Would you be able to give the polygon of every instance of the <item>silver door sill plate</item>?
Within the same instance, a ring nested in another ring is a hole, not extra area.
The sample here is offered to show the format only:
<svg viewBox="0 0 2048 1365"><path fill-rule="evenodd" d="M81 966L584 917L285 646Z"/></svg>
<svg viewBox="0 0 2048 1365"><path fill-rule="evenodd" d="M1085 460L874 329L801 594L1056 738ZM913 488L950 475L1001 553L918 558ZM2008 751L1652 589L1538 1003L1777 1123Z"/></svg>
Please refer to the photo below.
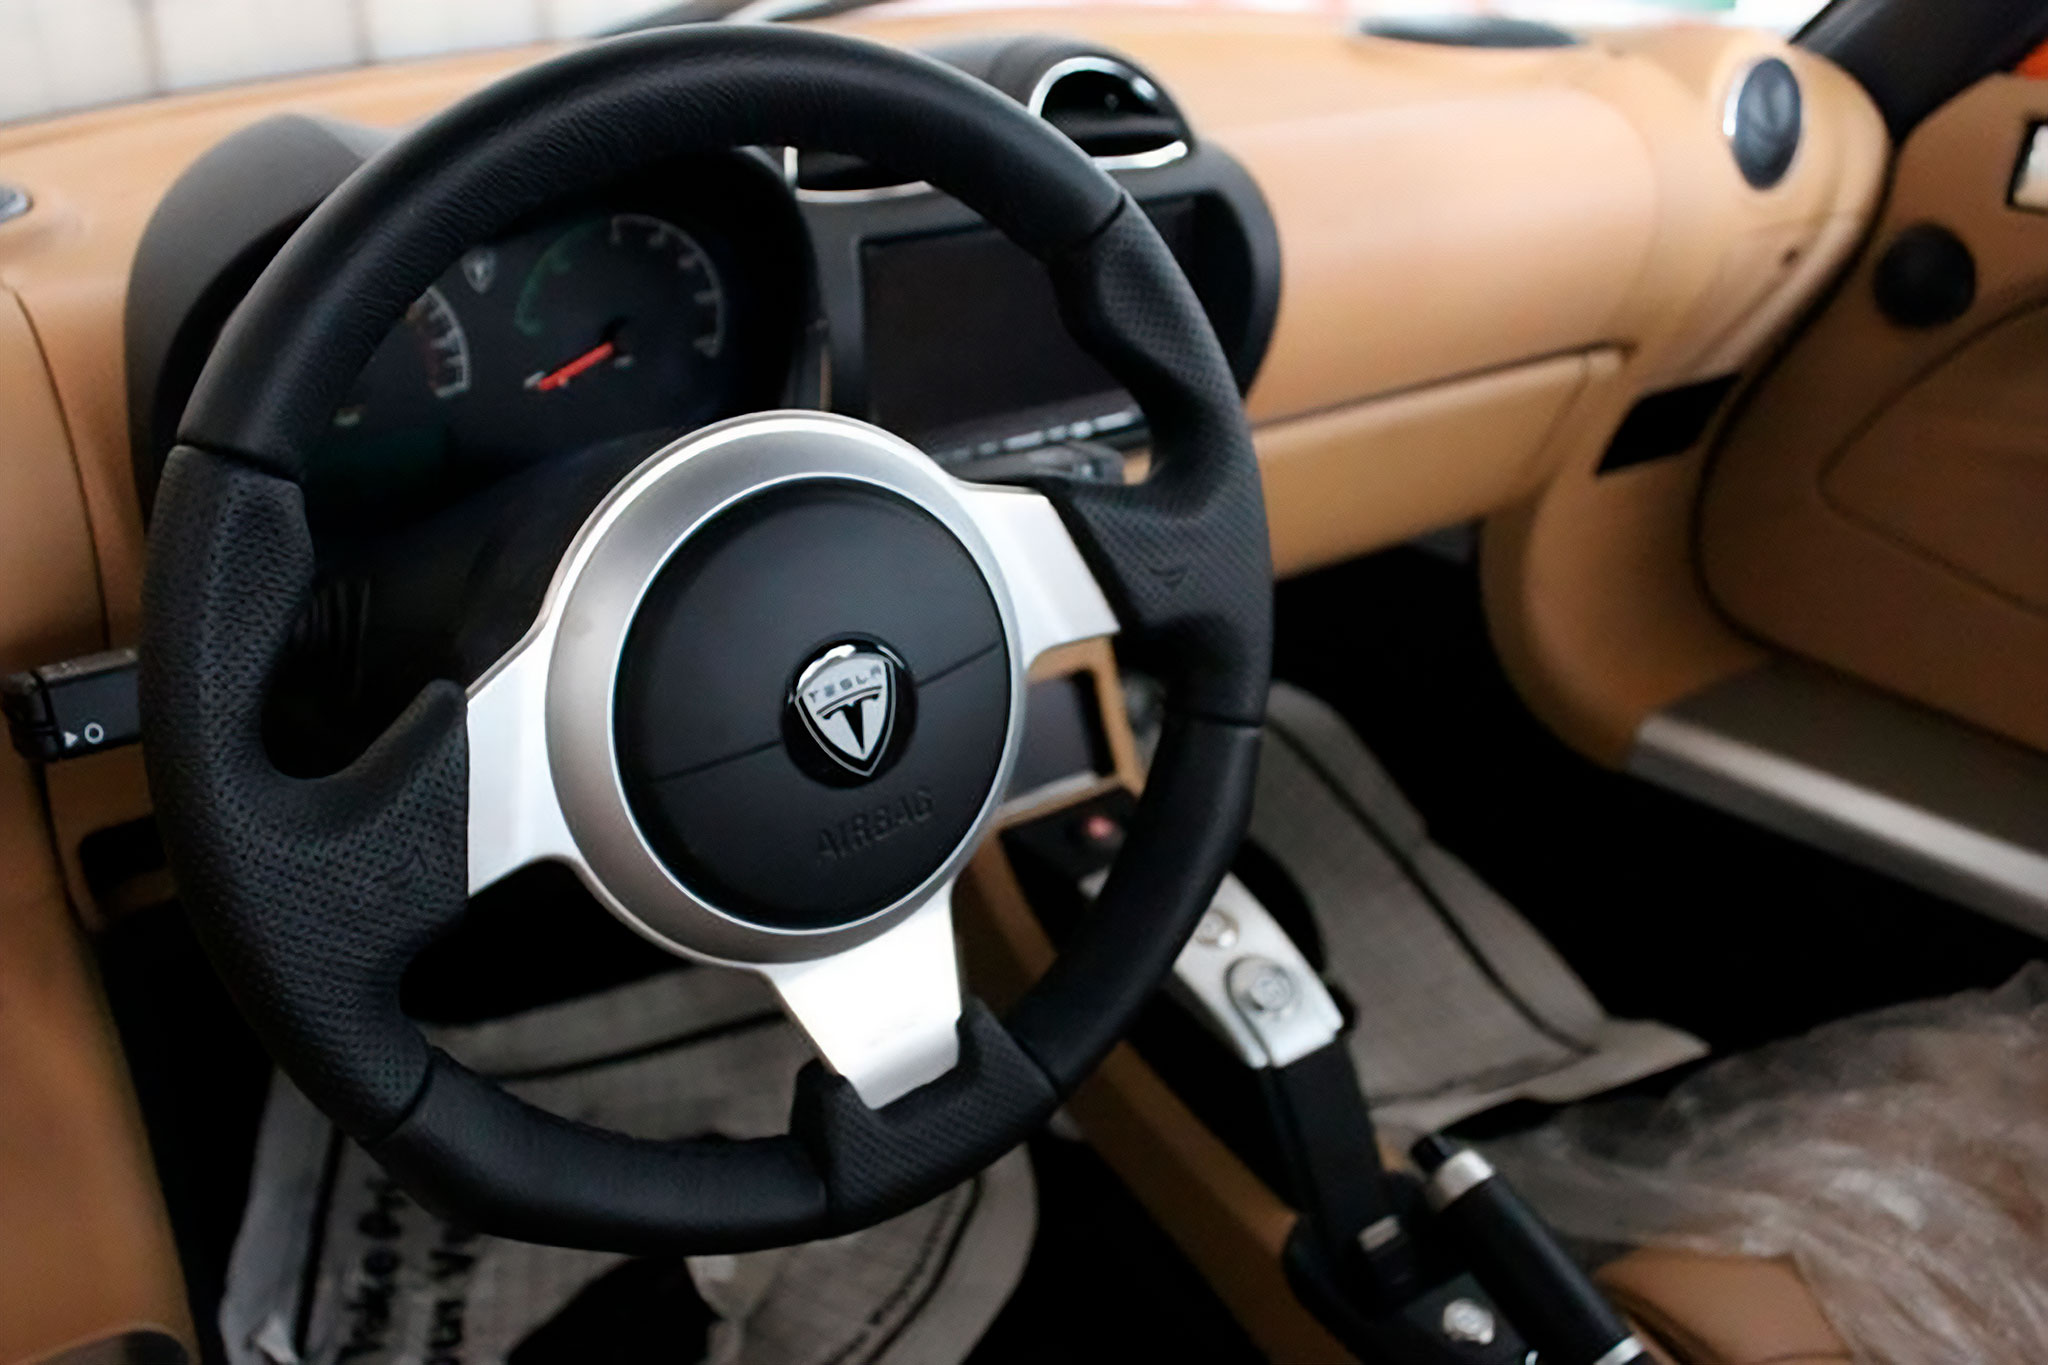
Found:
<svg viewBox="0 0 2048 1365"><path fill-rule="evenodd" d="M1988 914L2048 938L2048 757L1813 666L1781 660L1709 687L1651 716L1640 728L1627 767L1636 775Z"/></svg>

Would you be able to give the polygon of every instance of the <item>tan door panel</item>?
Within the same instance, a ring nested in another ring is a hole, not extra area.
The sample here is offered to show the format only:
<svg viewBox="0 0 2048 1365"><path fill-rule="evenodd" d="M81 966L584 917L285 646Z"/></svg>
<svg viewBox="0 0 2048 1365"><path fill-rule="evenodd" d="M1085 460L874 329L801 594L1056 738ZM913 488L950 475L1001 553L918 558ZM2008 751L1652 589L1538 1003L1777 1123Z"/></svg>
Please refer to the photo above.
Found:
<svg viewBox="0 0 2048 1365"><path fill-rule="evenodd" d="M1901 397L1823 475L1823 491L1838 507L2029 611L2048 614L2048 309L2036 309L1990 331Z"/></svg>
<svg viewBox="0 0 2048 1365"><path fill-rule="evenodd" d="M2048 82L1998 75L1957 96L1910 135L1898 157L1892 193L1870 245L1827 307L1759 391L1720 452L1705 487L1699 533L1701 567L1714 598L1740 625L1780 645L2034 747L2048 748L2048 495L2048 254L2048 216L2011 209L2004 200L2030 121L2048 118ZM1975 257L1978 290L1969 310L1947 325L1913 330L1887 321L1876 305L1871 281L1876 261L1902 227L1935 222L1956 233Z"/></svg>

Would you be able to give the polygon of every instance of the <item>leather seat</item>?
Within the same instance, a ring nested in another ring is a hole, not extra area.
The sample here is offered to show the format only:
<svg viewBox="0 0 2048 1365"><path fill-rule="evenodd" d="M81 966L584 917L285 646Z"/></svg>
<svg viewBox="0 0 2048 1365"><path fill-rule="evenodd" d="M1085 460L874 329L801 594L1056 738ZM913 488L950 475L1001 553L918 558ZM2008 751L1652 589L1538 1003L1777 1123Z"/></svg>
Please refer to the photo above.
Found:
<svg viewBox="0 0 2048 1365"><path fill-rule="evenodd" d="M1602 1268L1595 1277L1653 1350L1677 1365L1850 1365L1851 1352L1823 1314L1811 1292L1790 1261L1709 1256L1660 1248L1633 1251Z"/></svg>

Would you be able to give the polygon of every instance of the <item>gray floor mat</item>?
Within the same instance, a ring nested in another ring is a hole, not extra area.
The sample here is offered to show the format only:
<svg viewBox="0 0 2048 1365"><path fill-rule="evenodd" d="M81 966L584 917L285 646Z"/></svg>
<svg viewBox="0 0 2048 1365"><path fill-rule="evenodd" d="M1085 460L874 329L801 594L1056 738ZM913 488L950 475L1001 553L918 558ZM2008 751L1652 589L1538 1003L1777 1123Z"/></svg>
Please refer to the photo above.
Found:
<svg viewBox="0 0 2048 1365"><path fill-rule="evenodd" d="M1660 1023L1610 1018L1549 944L1508 904L1454 858L1430 842L1424 823L1342 719L1321 700L1282 683L1272 689L1251 834L1301 888L1324 941L1328 973L1358 1007L1351 1048L1383 1132L1400 1141L1517 1098L1569 1103L1706 1055L1702 1041Z"/></svg>
<svg viewBox="0 0 2048 1365"><path fill-rule="evenodd" d="M231 1263L220 1323L233 1365L481 1365L499 1360L623 1257L469 1236L418 1208L280 1076L274 1080L261 1131L247 1210ZM1023 1271L1035 1231L1036 1199L1028 1158L1020 1148L949 1194L875 1228L826 1242L739 1256L691 1258L687 1270L701 1297L717 1314L706 1359L718 1365L949 1365L963 1359L1009 1297ZM557 1113L648 1137L712 1131L743 1138L783 1129L795 1075L812 1053L755 977L695 968L490 1024L436 1031L435 1042L532 1102Z"/></svg>

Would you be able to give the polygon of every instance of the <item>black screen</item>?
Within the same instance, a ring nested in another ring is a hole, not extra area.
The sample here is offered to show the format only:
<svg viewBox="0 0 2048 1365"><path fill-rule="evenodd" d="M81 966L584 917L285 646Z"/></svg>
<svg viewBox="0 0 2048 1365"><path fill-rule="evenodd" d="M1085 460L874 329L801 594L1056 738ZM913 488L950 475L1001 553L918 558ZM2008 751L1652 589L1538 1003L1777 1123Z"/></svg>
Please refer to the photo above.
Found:
<svg viewBox="0 0 2048 1365"><path fill-rule="evenodd" d="M1060 317L1045 267L992 229L870 242L862 248L869 414L873 421L931 449L1127 410L1131 402L1110 375L1071 339ZM1167 243L1186 268L1194 235L1195 205L1189 198L1146 206Z"/></svg>

